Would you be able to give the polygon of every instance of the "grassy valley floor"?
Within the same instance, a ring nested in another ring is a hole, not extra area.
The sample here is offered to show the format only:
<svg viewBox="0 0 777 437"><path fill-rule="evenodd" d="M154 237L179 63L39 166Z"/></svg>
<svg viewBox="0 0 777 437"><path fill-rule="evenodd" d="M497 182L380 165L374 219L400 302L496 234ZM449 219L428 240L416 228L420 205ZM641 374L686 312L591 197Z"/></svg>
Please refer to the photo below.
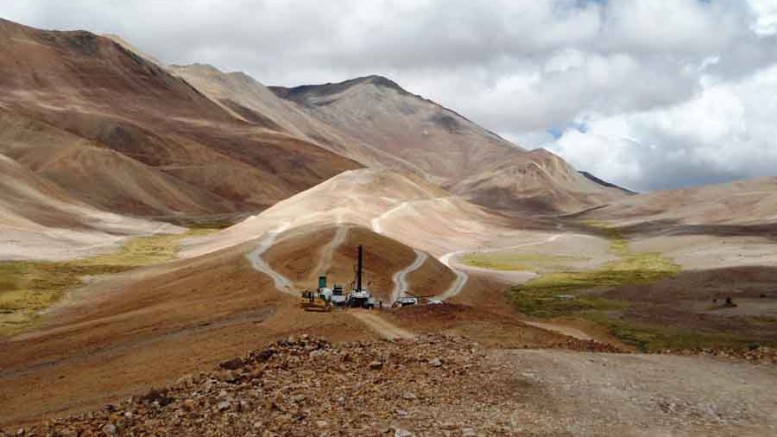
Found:
<svg viewBox="0 0 777 437"><path fill-rule="evenodd" d="M616 258L594 269L581 269L575 266L575 256L526 253L496 252L466 255L462 260L465 264L499 270L532 270L541 274L523 285L512 286L508 297L522 313L532 318L556 320L574 324L592 325L626 344L643 351L653 351L714 348L752 348L762 345L777 346L777 339L761 333L776 332L777 324L773 317L731 313L725 303L725 298L703 281L690 281L687 277L704 273L683 273L681 266L657 252L641 252L632 250L628 240L619 230L594 222L586 222L592 232L605 235L610 241L609 251ZM760 293L763 305L768 305L774 296ZM768 285L764 279L759 285Z"/></svg>
<svg viewBox="0 0 777 437"><path fill-rule="evenodd" d="M0 336L9 336L33 325L39 317L40 312L58 301L67 291L82 285L85 278L122 272L140 267L163 263L175 259L182 238L214 232L209 229L193 229L186 233L174 235L168 234L132 238L119 250L113 253L62 262L17 261L9 262L0 262Z"/></svg>

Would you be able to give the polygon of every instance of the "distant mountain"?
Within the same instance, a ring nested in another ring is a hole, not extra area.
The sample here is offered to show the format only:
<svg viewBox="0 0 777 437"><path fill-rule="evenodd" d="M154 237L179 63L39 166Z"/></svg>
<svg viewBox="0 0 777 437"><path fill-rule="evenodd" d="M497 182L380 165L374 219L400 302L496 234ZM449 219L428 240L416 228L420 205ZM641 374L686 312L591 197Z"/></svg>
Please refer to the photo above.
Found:
<svg viewBox="0 0 777 437"><path fill-rule="evenodd" d="M357 163L293 135L236 117L189 84L122 44L84 31L63 32L38 30L0 19L0 151L43 176L55 181L79 199L100 208L129 214L162 217L174 220L182 216L216 217L260 210L345 170L360 167Z"/></svg>
<svg viewBox="0 0 777 437"><path fill-rule="evenodd" d="M456 179L470 175L478 171L484 166L509 156L521 156L524 151L454 112L404 90L394 82L379 76L369 76L335 84L309 85L292 88L270 87L276 94L294 103L312 117L336 128L348 136L410 163L433 182L445 185Z"/></svg>
<svg viewBox="0 0 777 437"><path fill-rule="evenodd" d="M622 190L597 183L579 174L560 158L547 152L532 153L479 126L461 115L420 96L408 92L389 79L379 76L368 76L334 84L308 85L291 88L270 87L276 95L296 104L299 109L326 124L335 127L345 135L410 164L423 176L455 193L486 206L542 213L569 211L588 207L623 196ZM359 156L347 155L353 159L363 163Z"/></svg>
<svg viewBox="0 0 777 437"><path fill-rule="evenodd" d="M367 167L415 173L432 182L485 206L535 213L569 212L587 208L619 197L625 193L621 189L594 181L580 175L560 158L547 152L537 153L528 152L452 111L424 98L408 92L389 79L379 76L368 76L334 84L306 85L292 88L268 87L242 73L224 73L209 65L196 64L187 66L169 66L169 71L185 79L195 87L238 117L304 138L329 150L352 159Z"/></svg>
<svg viewBox="0 0 777 437"><path fill-rule="evenodd" d="M195 64L186 66L167 66L169 72L184 79L236 117L250 123L293 135L333 152L356 160L366 166L376 168L389 168L412 172L418 171L413 165L367 144L350 137L336 128L309 115L292 102L281 99L261 83L241 72L224 73L212 66L203 64Z"/></svg>
<svg viewBox="0 0 777 437"><path fill-rule="evenodd" d="M625 197L603 207L582 213L580 217L595 220L612 220L624 225L648 222L663 223L662 228L667 230L671 225L720 226L720 232L746 232L736 226L757 225L749 231L767 236L777 222L777 177L762 178L736 181L727 183L680 189L659 191ZM769 230L760 227L768 224Z"/></svg>
<svg viewBox="0 0 777 437"><path fill-rule="evenodd" d="M467 199L486 206L523 213L558 213L585 209L624 196L623 191L580 175L560 158L547 152L527 152L457 113L407 91L388 78L369 76L334 84L268 88L244 73L224 73L208 65L164 66L115 35L108 38L81 31L68 32L44 31L1 20L0 28L0 126L0 152L64 188L68 194L95 207L116 212L176 221L198 217L205 220L243 215L264 209L343 171L363 166L412 173Z"/></svg>

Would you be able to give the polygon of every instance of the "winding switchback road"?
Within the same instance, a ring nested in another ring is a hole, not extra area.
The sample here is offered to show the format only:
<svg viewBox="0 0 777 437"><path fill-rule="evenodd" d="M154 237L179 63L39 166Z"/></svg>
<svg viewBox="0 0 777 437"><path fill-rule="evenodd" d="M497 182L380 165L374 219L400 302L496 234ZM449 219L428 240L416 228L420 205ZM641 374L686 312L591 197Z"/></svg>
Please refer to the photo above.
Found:
<svg viewBox="0 0 777 437"><path fill-rule="evenodd" d="M392 276L392 280L394 283L394 287L391 296L391 303L393 303L408 290L407 275L418 269L424 264L428 257L428 254L417 249L414 249L416 254L416 259L407 267L397 272Z"/></svg>
<svg viewBox="0 0 777 437"><path fill-rule="evenodd" d="M266 233L260 241L255 250L246 255L255 270L265 273L273 279L276 288L280 291L292 295L297 295L292 288L292 282L283 275L272 269L266 261L262 258L262 254L271 247L278 235L290 227L291 222L284 222L277 228Z"/></svg>

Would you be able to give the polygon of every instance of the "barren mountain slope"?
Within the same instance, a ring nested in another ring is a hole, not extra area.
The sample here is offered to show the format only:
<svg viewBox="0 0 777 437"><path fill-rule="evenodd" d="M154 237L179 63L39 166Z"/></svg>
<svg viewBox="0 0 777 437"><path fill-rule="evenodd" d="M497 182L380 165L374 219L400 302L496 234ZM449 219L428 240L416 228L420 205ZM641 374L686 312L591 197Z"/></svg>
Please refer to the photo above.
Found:
<svg viewBox="0 0 777 437"><path fill-rule="evenodd" d="M343 170L358 167L355 163L287 133L270 130L236 118L187 83L109 39L81 31L65 32L41 31L2 20L0 26L0 105L7 111L67 132L84 139L95 146L110 149L143 164L161 179L196 198L194 206L173 205L160 207L143 202L112 205L101 204L98 196L80 195L87 200L125 213L169 215L170 210L186 214L212 214L262 209ZM89 161L91 153L83 152L77 162ZM120 165L122 171L133 172L131 168Z"/></svg>
<svg viewBox="0 0 777 437"><path fill-rule="evenodd" d="M98 252L114 250L130 235L150 234L156 232L182 232L183 230L167 224L125 217L97 210L74 199L50 182L40 177L4 155L0 154L0 239L0 260L39 259L55 260L85 256Z"/></svg>
<svg viewBox="0 0 777 437"><path fill-rule="evenodd" d="M47 124L0 109L0 151L49 181L53 182L73 196L106 210L117 211L131 210L134 214L174 214L182 210L194 215L206 215L217 211L235 209L234 203L203 188L188 183L116 151Z"/></svg>
<svg viewBox="0 0 777 437"><path fill-rule="evenodd" d="M579 219L603 222L612 227L618 227L630 239L635 250L662 253L687 269L704 270L720 268L761 266L771 268L777 265L777 255L774 250L775 236L777 232L777 177L737 181L723 184L683 189L660 191L628 197L604 207L590 210L573 216ZM734 271L731 277L739 277Z"/></svg>
<svg viewBox="0 0 777 437"><path fill-rule="evenodd" d="M297 289L311 288L316 284L319 275L326 275L330 285L336 283L347 287L354 279L354 263L356 258L358 245L363 245L365 253L364 281L374 296L388 306L397 298L392 292L399 292L396 273L412 265L417 256L412 248L391 238L377 234L364 227L349 225L331 225L329 226L309 226L285 232L262 256L276 271L282 274L295 284ZM442 292L455 278L454 273L431 256L428 262L414 267L412 271L417 276L407 281L407 288L417 295L434 296Z"/></svg>
<svg viewBox="0 0 777 437"><path fill-rule="evenodd" d="M277 95L297 104L300 109L360 142L371 145L412 165L429 180L469 199L487 206L509 209L518 208L534 212L571 211L600 204L625 195L622 191L598 184L578 173L560 159L547 152L529 153L454 112L421 97L407 92L394 82L379 76L369 76L335 84L303 86L292 88L271 87ZM358 161L363 162L360 156L347 155ZM385 163L387 167L397 169L390 163Z"/></svg>
<svg viewBox="0 0 777 437"><path fill-rule="evenodd" d="M624 198L609 205L583 214L585 218L608 220L614 220L622 224L655 221L665 221L671 224L704 225L763 225L777 222L777 177L764 178L738 181L722 184L683 189L660 191Z"/></svg>
<svg viewBox="0 0 777 437"><path fill-rule="evenodd" d="M235 116L244 120L271 128L285 131L310 141L341 155L349 157L370 168L385 168L422 173L414 164L350 136L336 127L325 123L307 114L293 103L280 98L262 84L246 74L239 72L225 73L209 65L195 64L184 66L167 66L168 71L183 78L204 94L220 104Z"/></svg>
<svg viewBox="0 0 777 437"><path fill-rule="evenodd" d="M624 191L596 183L578 172L561 158L544 149L537 149L527 153L520 159L501 163L496 161L491 167L458 182L451 187L452 192L461 193L473 202L505 210L517 207L524 210L544 212L557 210L562 211L577 211L596 205L603 205L627 195Z"/></svg>
<svg viewBox="0 0 777 437"><path fill-rule="evenodd" d="M435 256L440 256L448 251L476 246L490 241L496 244L508 244L515 238L523 238L533 230L543 231L543 224L506 217L472 204L439 188L412 174L403 174L384 170L360 169L343 173L277 204L266 210L216 234L191 240L181 254L185 257L196 256L239 244L279 228L292 230L324 225L339 225L360 226L395 239L411 247L429 251ZM394 215L404 215L403 221L393 221Z"/></svg>

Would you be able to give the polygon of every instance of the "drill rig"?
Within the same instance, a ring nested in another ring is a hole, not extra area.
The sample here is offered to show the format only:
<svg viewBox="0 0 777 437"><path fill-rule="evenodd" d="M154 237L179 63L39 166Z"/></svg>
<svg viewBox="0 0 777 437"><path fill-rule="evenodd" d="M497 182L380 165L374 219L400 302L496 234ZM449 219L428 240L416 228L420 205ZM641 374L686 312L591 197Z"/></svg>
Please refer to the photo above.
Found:
<svg viewBox="0 0 777 437"><path fill-rule="evenodd" d="M368 288L363 285L363 245L358 245L358 257L355 280L352 284L352 290L348 295L346 303L348 307L363 308L371 309L378 305L378 303L372 296Z"/></svg>
<svg viewBox="0 0 777 437"><path fill-rule="evenodd" d="M301 296L300 305L305 311L316 311L327 312L337 307L363 308L370 309L374 308L379 305L363 282L364 270L364 256L363 245L358 245L357 264L355 270L355 277L350 287L350 291L346 294L343 289L342 285L334 284L332 288L327 287L327 280L326 276L320 276L317 291L307 290L303 291Z"/></svg>

